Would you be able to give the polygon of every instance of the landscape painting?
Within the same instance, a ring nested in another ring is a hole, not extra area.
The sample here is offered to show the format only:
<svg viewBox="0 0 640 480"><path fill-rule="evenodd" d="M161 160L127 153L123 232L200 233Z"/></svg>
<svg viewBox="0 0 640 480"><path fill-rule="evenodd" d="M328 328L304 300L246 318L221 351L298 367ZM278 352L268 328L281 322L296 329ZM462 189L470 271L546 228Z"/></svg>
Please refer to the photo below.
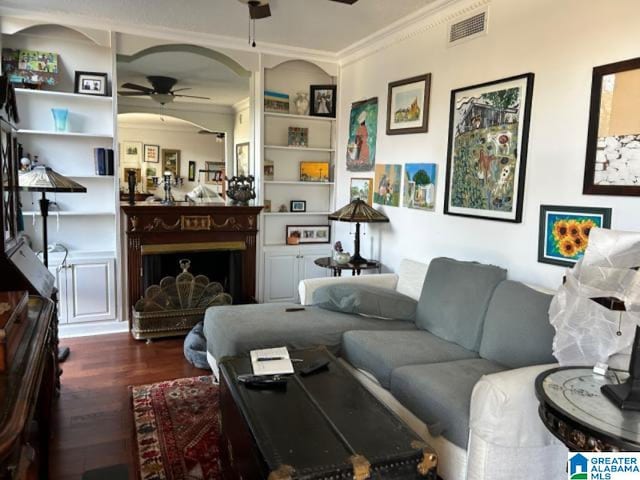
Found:
<svg viewBox="0 0 640 480"><path fill-rule="evenodd" d="M378 111L378 98L376 97L361 102L353 103L350 116L349 131L349 140L347 148L346 162L348 171L357 171L361 172L373 170L375 164L377 133Z"/></svg>
<svg viewBox="0 0 640 480"><path fill-rule="evenodd" d="M526 74L515 77L452 91L451 103L444 214L449 214L521 223L530 112L534 75Z"/></svg>
<svg viewBox="0 0 640 480"><path fill-rule="evenodd" d="M373 180L370 178L350 178L350 202L356 199L360 199L372 206L373 186L372 188Z"/></svg>
<svg viewBox="0 0 640 480"><path fill-rule="evenodd" d="M542 205L540 209L540 216L538 258L538 262L571 267L583 257L588 244L590 232L594 228L610 228L612 212L611 208L574 207Z"/></svg>
<svg viewBox="0 0 640 480"><path fill-rule="evenodd" d="M373 199L374 203L382 205L387 205L397 207L400 205L400 193L402 169L402 165L383 164L375 165L375 174L374 185L375 189Z"/></svg>
<svg viewBox="0 0 640 480"><path fill-rule="evenodd" d="M412 164L406 164L404 168L404 184L403 207L431 211L435 210L436 176L436 171L437 165L430 163L416 163Z"/></svg>
<svg viewBox="0 0 640 480"><path fill-rule="evenodd" d="M388 135L417 133L423 133L428 131L428 114L431 74L427 74L389 83L388 91L387 114L387 129L386 131Z"/></svg>

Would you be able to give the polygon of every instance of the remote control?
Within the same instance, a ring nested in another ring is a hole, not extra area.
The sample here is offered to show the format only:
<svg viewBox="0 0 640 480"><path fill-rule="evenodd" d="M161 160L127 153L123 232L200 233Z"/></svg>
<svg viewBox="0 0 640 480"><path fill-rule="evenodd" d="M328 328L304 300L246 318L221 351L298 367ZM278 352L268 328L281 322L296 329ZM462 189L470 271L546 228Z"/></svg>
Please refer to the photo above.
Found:
<svg viewBox="0 0 640 480"><path fill-rule="evenodd" d="M237 380L248 387L255 388L268 389L285 388L288 380L287 376L277 375L266 376L262 375L244 374L246 375L238 375Z"/></svg>
<svg viewBox="0 0 640 480"><path fill-rule="evenodd" d="M322 360L317 360L312 363L308 366L303 368L299 371L300 375L306 376L317 373L321 371L328 370L328 366L331 360L325 359L320 359Z"/></svg>

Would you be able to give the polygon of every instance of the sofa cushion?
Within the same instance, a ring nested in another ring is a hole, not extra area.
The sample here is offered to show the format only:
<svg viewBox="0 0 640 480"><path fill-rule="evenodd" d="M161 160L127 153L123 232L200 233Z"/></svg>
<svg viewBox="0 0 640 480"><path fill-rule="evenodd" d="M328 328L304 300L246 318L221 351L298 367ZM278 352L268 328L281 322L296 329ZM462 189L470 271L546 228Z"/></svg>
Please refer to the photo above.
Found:
<svg viewBox="0 0 640 480"><path fill-rule="evenodd" d="M301 308L299 304L287 303L270 304L219 306L207 309L205 316L204 333L207 340L207 350L217 361L226 356L247 354L252 349L285 346L291 349L300 349L323 344L335 353L339 350L342 334L349 330L376 330L415 329L414 323L389 320L374 319L355 315L345 314L308 306L302 311L286 312L286 308Z"/></svg>
<svg viewBox="0 0 640 480"><path fill-rule="evenodd" d="M376 318L414 321L417 301L394 290L380 287L349 283L335 283L330 285L326 285L316 290L313 295L313 304L318 307L339 312L357 314Z"/></svg>
<svg viewBox="0 0 640 480"><path fill-rule="evenodd" d="M519 282L509 281L503 281L495 290L487 311L480 348L480 356L512 368L516 368L539 364L552 363L556 361L552 354L552 345L554 334L554 329L550 324L548 312L552 296L535 290Z"/></svg>
<svg viewBox="0 0 640 480"><path fill-rule="evenodd" d="M431 434L435 436L442 435L457 446L466 449L468 439L471 396L475 384L483 375L495 373L505 370L505 367L485 359L478 358L434 364L405 366L392 371L390 391L399 401L428 426Z"/></svg>
<svg viewBox="0 0 640 480"><path fill-rule="evenodd" d="M416 331L349 331L343 334L341 354L349 363L374 375L383 387L389 388L391 373L397 367L416 364L437 363L461 359L476 358L477 354L455 344L441 339L423 330Z"/></svg>
<svg viewBox="0 0 640 480"><path fill-rule="evenodd" d="M506 270L498 267L472 262L464 262L446 258L436 258L431 261L423 287L416 313L416 323L419 328L425 329L437 336L477 352L479 348L484 318L490 300L496 286L506 278Z"/></svg>

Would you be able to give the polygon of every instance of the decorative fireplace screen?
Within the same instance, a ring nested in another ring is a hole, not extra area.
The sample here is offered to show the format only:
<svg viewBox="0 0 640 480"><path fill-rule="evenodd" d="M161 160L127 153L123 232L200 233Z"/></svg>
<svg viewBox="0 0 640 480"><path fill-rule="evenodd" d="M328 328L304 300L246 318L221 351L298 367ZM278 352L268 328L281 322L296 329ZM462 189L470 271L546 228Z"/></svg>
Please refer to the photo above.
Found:
<svg viewBox="0 0 640 480"><path fill-rule="evenodd" d="M144 297L137 301L133 309L132 336L139 340L182 335L187 333L194 325L203 319L206 309L213 306L232 304L232 296L224 292L221 284L217 282L210 282L208 277L203 275L194 276L188 272L190 265L190 260L180 260L180 266L183 271L176 277L166 277L161 280L159 285L151 285L145 292Z"/></svg>

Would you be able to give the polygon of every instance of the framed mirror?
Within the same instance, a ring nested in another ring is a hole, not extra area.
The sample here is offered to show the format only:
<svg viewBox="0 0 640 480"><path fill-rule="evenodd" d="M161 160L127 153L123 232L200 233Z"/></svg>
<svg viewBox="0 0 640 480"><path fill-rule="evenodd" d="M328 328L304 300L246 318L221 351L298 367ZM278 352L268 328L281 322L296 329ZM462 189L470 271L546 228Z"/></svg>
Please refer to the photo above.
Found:
<svg viewBox="0 0 640 480"><path fill-rule="evenodd" d="M640 196L640 58L594 67L593 75L583 194L622 195Z"/></svg>

